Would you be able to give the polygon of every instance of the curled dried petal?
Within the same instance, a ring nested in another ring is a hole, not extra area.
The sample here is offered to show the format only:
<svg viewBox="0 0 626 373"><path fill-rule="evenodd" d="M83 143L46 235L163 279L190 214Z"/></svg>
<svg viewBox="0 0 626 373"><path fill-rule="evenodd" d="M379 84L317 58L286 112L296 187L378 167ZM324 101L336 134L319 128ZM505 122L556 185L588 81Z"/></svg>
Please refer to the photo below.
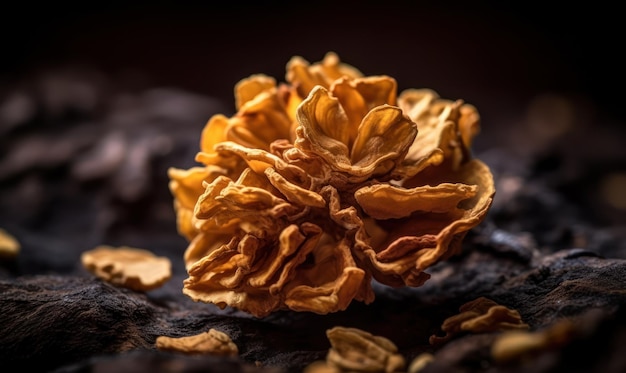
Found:
<svg viewBox="0 0 626 373"><path fill-rule="evenodd" d="M300 124L297 131L296 147L321 156L333 169L355 176L360 180L388 172L397 162L401 161L417 133L415 125L396 107L385 105L376 107L368 112L359 124L357 130L358 134L354 140L354 144L350 147L350 135L353 131L343 108L337 99L332 97L327 90L322 87L316 87L299 108L297 117Z"/></svg>
<svg viewBox="0 0 626 373"><path fill-rule="evenodd" d="M358 243L357 254L370 264L375 278L381 282L396 286L406 285L419 286L429 277L421 272L438 261L453 255L460 248L461 240L466 232L483 220L491 204L495 190L492 176L487 166L475 159L463 165L455 174L450 174L450 179L456 179L464 185L470 185L468 197L458 203L456 207L444 212L414 212L406 218L381 220L377 223L387 233L381 244L375 246L371 245L367 229L363 224L357 235Z"/></svg>
<svg viewBox="0 0 626 373"><path fill-rule="evenodd" d="M263 74L255 74L247 78L242 80L235 85L235 101L236 109L239 110L243 105L252 100L260 94L266 91L269 91L276 87L276 80L273 78Z"/></svg>
<svg viewBox="0 0 626 373"><path fill-rule="evenodd" d="M457 208L460 201L473 197L476 193L477 186L458 184L444 183L433 187L425 186L407 189L387 184L379 184L362 188L355 192L355 197L360 205L368 215L376 219L405 218L415 212L426 212L443 213Z"/></svg>
<svg viewBox="0 0 626 373"><path fill-rule="evenodd" d="M286 69L286 81L296 88L300 97L304 98L318 85L327 88L336 80L345 76L355 78L363 76L361 72L355 68L345 63L341 63L337 54L330 51L320 63L309 64L304 58L295 55L287 64Z"/></svg>

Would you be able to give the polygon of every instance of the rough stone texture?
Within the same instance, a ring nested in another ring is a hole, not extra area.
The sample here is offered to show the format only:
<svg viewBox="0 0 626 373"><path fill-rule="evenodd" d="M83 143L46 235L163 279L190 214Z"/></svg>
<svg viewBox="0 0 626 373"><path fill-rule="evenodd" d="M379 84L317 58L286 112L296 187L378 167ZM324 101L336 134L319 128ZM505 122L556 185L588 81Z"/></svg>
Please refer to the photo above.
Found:
<svg viewBox="0 0 626 373"><path fill-rule="evenodd" d="M392 340L408 362L423 352L434 353L434 360L423 372L626 372L626 242L622 228L624 212L607 204L597 183L605 176L621 171L626 158L623 143L607 140L612 137L626 138L617 126L613 134L573 125L569 130L542 142L518 136L515 131L485 134L484 146L475 153L494 169L498 191L488 219L466 236L463 253L428 270L432 277L420 288L391 289L375 283L376 301L369 305L354 303L345 311L323 316L308 313L278 312L260 320L238 311L193 302L180 292L185 274L181 256L187 243L175 232L175 219L165 171L169 166L190 167L202 126L213 112L228 112L215 100L177 90L130 88L122 84L107 86L108 79L92 72L75 73L52 72L19 87L4 87L3 92L19 92L22 96L3 95L5 115L0 118L0 226L16 237L23 248L17 258L0 261L0 364L19 364L24 371L83 372L200 372L299 372L312 361L324 359L330 345L324 331L335 326L356 327ZM483 296L518 311L532 330L540 330L568 317L577 320L578 335L559 349L543 351L533 359L506 366L492 361L489 350L498 333L459 335L440 347L429 346L428 337L440 333L441 322L458 312L459 305ZM142 293L116 287L94 278L80 265L80 254L101 244L141 247L172 259L173 277L162 288ZM155 350L154 342L160 334L174 337L198 334L211 328L227 333L238 347L239 357L192 357ZM109 146L120 159L108 159L99 149ZM576 151L584 144L602 151ZM51 89L65 94L49 95Z"/></svg>

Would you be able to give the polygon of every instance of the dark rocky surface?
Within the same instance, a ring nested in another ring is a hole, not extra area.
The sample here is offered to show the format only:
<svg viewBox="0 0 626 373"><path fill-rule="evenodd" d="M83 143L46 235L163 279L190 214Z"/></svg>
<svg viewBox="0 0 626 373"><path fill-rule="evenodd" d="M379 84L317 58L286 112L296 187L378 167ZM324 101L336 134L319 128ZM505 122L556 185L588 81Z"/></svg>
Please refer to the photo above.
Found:
<svg viewBox="0 0 626 373"><path fill-rule="evenodd" d="M176 233L172 201L167 186L167 167L191 167L202 127L213 112L232 114L232 107L220 100L181 89L146 85L132 75L110 76L94 69L54 69L0 86L0 226L16 237L23 247L17 258L0 262L0 365L18 364L20 371L71 372L299 372L312 361L324 359L329 346L324 330L338 325L356 327L391 339L408 361L424 352L434 353L435 359L423 372L626 372L626 209L621 189L626 171L626 134L622 121L595 115L591 103L563 95L544 95L531 102L516 126L486 124L476 143L475 155L492 167L497 185L497 197L486 221L467 235L462 254L430 269L431 279L418 289L391 289L376 285L377 300L369 305L354 303L346 311L324 316L304 313L280 312L260 320L236 311L193 302L180 292L185 274L182 257L187 242ZM439 333L442 321L458 312L459 305L483 296L518 311L534 332L566 319L576 320L576 335L564 344L513 364L496 363L488 352L498 333L458 335L443 346L430 346L428 336ZM143 294L117 288L94 278L80 266L80 253L101 244L141 247L171 258L175 276L161 288ZM213 327L230 335L240 350L239 358L195 357L157 351L153 346L158 335L181 336L195 334Z"/></svg>

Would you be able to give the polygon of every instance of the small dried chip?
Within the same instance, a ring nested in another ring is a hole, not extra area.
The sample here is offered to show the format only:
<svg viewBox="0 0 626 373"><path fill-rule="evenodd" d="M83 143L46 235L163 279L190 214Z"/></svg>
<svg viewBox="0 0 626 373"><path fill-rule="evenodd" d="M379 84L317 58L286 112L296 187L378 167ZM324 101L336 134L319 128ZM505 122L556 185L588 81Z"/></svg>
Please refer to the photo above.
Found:
<svg viewBox="0 0 626 373"><path fill-rule="evenodd" d="M524 331L509 331L499 336L492 345L491 352L493 359L500 363L507 363L519 361L525 358L529 358L541 351L559 348L571 341L579 331L576 329L576 324L569 320L565 319L541 330L532 332Z"/></svg>
<svg viewBox="0 0 626 373"><path fill-rule="evenodd" d="M506 330L524 330L530 327L522 321L519 312L498 304L492 300L484 297L480 297L461 306L460 313L446 319L441 328L447 334L442 337L434 335L430 337L429 342L434 345L446 342L455 335L465 332L478 333L482 333Z"/></svg>
<svg viewBox="0 0 626 373"><path fill-rule="evenodd" d="M415 358L414 358L410 364L408 369L408 373L417 373L421 371L429 364L434 360L434 356L430 353L424 352L419 355Z"/></svg>
<svg viewBox="0 0 626 373"><path fill-rule="evenodd" d="M189 336L174 338L176 337L159 336L156 340L156 346L159 350L180 352L193 355L203 354L229 356L234 356L238 355L238 349L229 336L222 332L211 328L208 332L204 332L200 334Z"/></svg>
<svg viewBox="0 0 626 373"><path fill-rule="evenodd" d="M123 246L118 248L103 245L91 250L83 253L81 259L83 266L89 271L98 277L113 284L131 289L137 291L147 291L152 290L161 286L171 278L171 263L169 259L165 257L158 257L149 251L141 249Z"/></svg>
<svg viewBox="0 0 626 373"><path fill-rule="evenodd" d="M328 365L336 367L339 371L362 372L391 372L402 371L405 367L405 359L399 354L396 345L386 338L379 336L375 336L362 330L355 328L337 327L327 330L326 334L332 346L327 355L326 361Z"/></svg>
<svg viewBox="0 0 626 373"><path fill-rule="evenodd" d="M12 258L16 257L19 253L21 247L18 241L14 237L4 230L0 228L0 258Z"/></svg>

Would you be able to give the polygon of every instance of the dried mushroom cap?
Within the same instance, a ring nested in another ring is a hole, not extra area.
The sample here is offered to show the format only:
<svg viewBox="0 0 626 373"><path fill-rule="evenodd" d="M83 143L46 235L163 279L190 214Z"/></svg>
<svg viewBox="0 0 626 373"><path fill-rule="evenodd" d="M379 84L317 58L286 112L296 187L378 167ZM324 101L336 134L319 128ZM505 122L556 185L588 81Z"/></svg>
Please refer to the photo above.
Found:
<svg viewBox="0 0 626 373"><path fill-rule="evenodd" d="M518 311L510 309L484 297L480 297L461 306L459 314L448 318L444 322L441 328L447 334L443 337L432 335L429 340L431 344L440 344L446 342L455 335L463 332L482 333L510 330L525 330L530 327L523 322Z"/></svg>
<svg viewBox="0 0 626 373"><path fill-rule="evenodd" d="M183 292L195 300L239 308L260 318L282 308L323 314L343 310L354 300L368 303L374 300L371 278L390 286L421 286L428 278L427 267L458 253L465 234L483 220L492 202L495 191L492 174L485 164L471 157L471 141L478 132L480 119L474 107L463 102L442 99L433 90L409 90L397 95L397 82L389 76L366 76L331 52L321 62L310 64L300 57L294 57L287 65L286 83L278 83L272 78L259 74L244 79L235 86L236 114L229 118L219 113L210 119L202 132L196 160L202 165L188 170L171 169L169 173L179 232L190 241L183 258L190 277L184 281Z"/></svg>
<svg viewBox="0 0 626 373"><path fill-rule="evenodd" d="M195 335L175 338L176 337L159 336L156 340L156 345L157 349L166 351L181 352L187 354L194 355L207 354L211 355L232 356L238 355L238 348L228 335L220 331L211 328L209 331Z"/></svg>
<svg viewBox="0 0 626 373"><path fill-rule="evenodd" d="M399 354L396 345L385 337L371 335L372 334L356 328L335 327L326 331L331 346L326 359L328 365L337 367L340 371L363 372L394 372L403 370L405 367L405 359Z"/></svg>
<svg viewBox="0 0 626 373"><path fill-rule="evenodd" d="M171 263L169 259L165 257L158 257L149 251L142 249L128 247L124 246L117 248L103 245L89 251L82 253L81 258L82 263L85 268L96 276L115 285L128 288L137 291L147 291L155 289L161 286L171 278Z"/></svg>
<svg viewBox="0 0 626 373"><path fill-rule="evenodd" d="M21 247L17 239L4 230L0 228L0 258L12 258L16 257L19 253Z"/></svg>

